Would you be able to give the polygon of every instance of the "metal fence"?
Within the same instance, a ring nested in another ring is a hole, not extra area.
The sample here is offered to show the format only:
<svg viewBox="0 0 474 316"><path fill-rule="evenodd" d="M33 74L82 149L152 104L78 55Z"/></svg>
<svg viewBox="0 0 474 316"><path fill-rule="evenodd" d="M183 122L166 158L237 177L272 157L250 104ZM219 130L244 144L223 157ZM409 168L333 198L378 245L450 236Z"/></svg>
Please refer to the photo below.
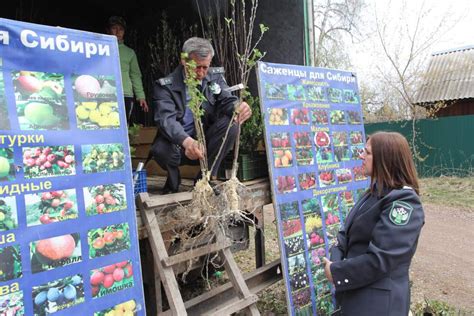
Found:
<svg viewBox="0 0 474 316"><path fill-rule="evenodd" d="M465 116L455 116L432 119L425 119L417 121L415 125L415 143L419 153L415 160L420 177L436 177L442 175L469 176L474 175L474 115L467 115ZM413 131L412 121L399 121L395 122L390 122L366 124L365 126L366 136L378 131L395 131L402 134L411 142Z"/></svg>

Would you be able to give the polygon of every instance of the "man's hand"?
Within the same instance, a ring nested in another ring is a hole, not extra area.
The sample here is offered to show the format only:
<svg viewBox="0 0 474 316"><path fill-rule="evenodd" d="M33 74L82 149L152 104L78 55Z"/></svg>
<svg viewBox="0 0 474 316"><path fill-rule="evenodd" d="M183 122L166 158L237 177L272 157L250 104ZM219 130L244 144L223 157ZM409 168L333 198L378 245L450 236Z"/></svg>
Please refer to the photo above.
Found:
<svg viewBox="0 0 474 316"><path fill-rule="evenodd" d="M204 158L203 153L203 149L198 142L191 137L187 137L183 142L182 145L185 150L185 156L192 160L202 159Z"/></svg>
<svg viewBox="0 0 474 316"><path fill-rule="evenodd" d="M333 262L327 259L328 258L323 257L323 262L325 266L324 267L324 271L327 278L331 283L334 283L333 280L330 268L330 266L332 263Z"/></svg>
<svg viewBox="0 0 474 316"><path fill-rule="evenodd" d="M235 119L237 123L243 124L241 123L245 122L248 118L249 119L252 114L252 112L250 107L246 102L242 102L237 110L238 114Z"/></svg>
<svg viewBox="0 0 474 316"><path fill-rule="evenodd" d="M144 112L148 112L149 110L147 103L145 99L139 99L138 102L139 100L139 104L141 108L142 108Z"/></svg>

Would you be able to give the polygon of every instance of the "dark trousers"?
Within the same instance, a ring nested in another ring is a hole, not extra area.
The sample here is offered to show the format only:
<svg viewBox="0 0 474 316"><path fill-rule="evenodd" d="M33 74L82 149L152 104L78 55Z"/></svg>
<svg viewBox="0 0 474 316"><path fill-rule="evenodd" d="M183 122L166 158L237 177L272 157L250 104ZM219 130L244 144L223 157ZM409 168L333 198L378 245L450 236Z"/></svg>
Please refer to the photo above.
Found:
<svg viewBox="0 0 474 316"><path fill-rule="evenodd" d="M199 165L199 160L191 160L185 156L183 148L170 142L164 135L160 134L155 140L152 149L153 157L160 167L168 171L168 177L165 186L166 189L172 192L177 192L181 181L180 172L178 167L182 165ZM210 176L216 176L220 165L223 159L233 148L237 134L237 125L235 124L231 127L224 146L219 157L216 157L223 140L227 128L231 118L227 116L222 116L210 126L204 126L207 147L208 169L213 165L214 160L217 160Z"/></svg>
<svg viewBox="0 0 474 316"><path fill-rule="evenodd" d="M131 117L133 110L134 106L134 102L135 102L133 97L124 97L124 101L126 114L127 125L131 125Z"/></svg>

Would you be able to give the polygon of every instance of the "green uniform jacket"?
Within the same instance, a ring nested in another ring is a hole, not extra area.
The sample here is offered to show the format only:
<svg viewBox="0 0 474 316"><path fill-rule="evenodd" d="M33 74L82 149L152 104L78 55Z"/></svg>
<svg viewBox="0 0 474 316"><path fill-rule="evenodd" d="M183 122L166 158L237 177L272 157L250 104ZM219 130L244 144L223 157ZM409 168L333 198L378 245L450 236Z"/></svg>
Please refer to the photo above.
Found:
<svg viewBox="0 0 474 316"><path fill-rule="evenodd" d="M132 97L135 95L136 99L145 99L145 94L143 88L141 77L141 73L138 62L137 57L133 49L130 48L122 43L118 43L121 69L123 91L124 97Z"/></svg>

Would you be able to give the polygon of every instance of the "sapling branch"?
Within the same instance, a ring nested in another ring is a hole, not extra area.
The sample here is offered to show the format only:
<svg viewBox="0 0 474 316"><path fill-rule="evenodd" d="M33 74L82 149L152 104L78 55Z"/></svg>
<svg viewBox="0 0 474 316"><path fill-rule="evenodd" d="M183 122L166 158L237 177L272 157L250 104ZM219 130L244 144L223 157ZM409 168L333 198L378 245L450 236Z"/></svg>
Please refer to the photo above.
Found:
<svg viewBox="0 0 474 316"><path fill-rule="evenodd" d="M196 76L196 62L190 58L186 53L182 53L181 57L185 62L185 71L186 75L184 80L187 87L190 100L188 105L193 115L197 140L200 147L203 153L203 159L200 159L200 167L203 179L209 182L210 175L208 171L208 161L207 156L205 134L201 118L204 114L204 110L202 108L202 104L205 99L204 95L199 90L197 87L200 83Z"/></svg>

